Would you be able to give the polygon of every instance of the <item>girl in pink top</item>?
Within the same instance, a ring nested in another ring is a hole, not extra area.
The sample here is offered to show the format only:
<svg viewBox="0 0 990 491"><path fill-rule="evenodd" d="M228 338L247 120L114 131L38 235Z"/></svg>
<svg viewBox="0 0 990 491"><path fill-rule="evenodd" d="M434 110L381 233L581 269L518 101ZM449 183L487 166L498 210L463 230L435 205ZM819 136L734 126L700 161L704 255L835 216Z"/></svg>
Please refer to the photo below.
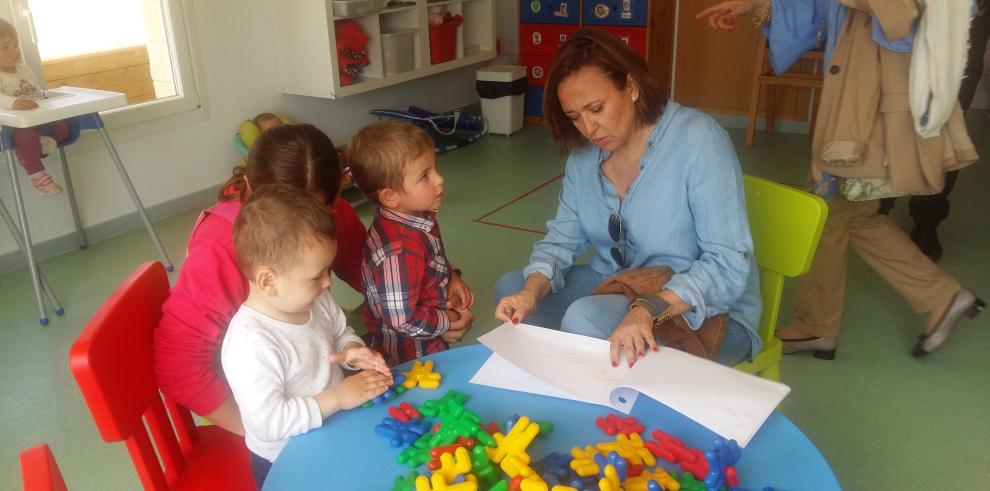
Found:
<svg viewBox="0 0 990 491"><path fill-rule="evenodd" d="M362 292L360 272L366 230L350 204L338 197L342 179L342 171L334 145L323 132L311 125L301 124L272 128L261 135L251 148L246 168L235 169L235 174L220 190L218 203L202 213L194 226L187 248L187 255L177 282L163 308L163 317L154 334L153 359L158 384L166 396L233 433L244 434L240 416L220 367L219 358L221 344L230 319L247 297L248 285L238 266L232 238L233 224L244 200L252 189L268 184L287 184L316 195L328 204L336 221L338 253L330 269L356 290Z"/></svg>

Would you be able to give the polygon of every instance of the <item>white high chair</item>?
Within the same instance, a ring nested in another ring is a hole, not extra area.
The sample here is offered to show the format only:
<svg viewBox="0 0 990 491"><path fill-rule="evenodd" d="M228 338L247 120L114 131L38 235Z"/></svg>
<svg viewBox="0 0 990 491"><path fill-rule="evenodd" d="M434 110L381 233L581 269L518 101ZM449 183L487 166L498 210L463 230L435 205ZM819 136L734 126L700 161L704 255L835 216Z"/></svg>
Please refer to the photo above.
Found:
<svg viewBox="0 0 990 491"><path fill-rule="evenodd" d="M64 175L66 190L76 228L79 247L84 250L88 244L82 227L71 179L63 147L75 142L82 129L94 129L98 131L141 218L168 271L172 271L174 267L161 243L137 193L105 128L99 112L126 106L126 95L119 93L71 87L61 87L47 93L48 98L38 101L39 109L27 111L0 111L0 147L6 156L19 224L14 222L2 200L0 200L0 214L26 258L32 280L39 313L39 321L43 326L48 324L45 296L51 301L56 315L62 315L64 311L47 280L41 272L34 255L26 211L20 190L11 137L14 129L33 127L64 119L69 121L70 136L58 146L58 153Z"/></svg>

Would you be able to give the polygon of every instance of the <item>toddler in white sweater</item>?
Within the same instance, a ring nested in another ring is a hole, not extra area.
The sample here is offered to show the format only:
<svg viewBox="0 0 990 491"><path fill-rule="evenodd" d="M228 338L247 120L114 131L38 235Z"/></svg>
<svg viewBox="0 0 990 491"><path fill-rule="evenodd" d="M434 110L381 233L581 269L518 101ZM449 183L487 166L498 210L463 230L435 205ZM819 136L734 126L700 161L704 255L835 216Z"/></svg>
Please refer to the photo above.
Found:
<svg viewBox="0 0 990 491"><path fill-rule="evenodd" d="M392 383L391 372L380 354L368 348L346 323L343 311L334 303L327 289L330 285L329 269L336 252L335 227L327 207L314 196L286 185L268 185L254 191L239 213L234 226L234 241L238 262L250 285L248 298L231 320L223 342L221 357L224 372L240 412L252 461L252 472L260 490L271 464L291 437L321 426L323 419L338 411L354 408L384 392ZM340 366L362 371L347 378Z"/></svg>

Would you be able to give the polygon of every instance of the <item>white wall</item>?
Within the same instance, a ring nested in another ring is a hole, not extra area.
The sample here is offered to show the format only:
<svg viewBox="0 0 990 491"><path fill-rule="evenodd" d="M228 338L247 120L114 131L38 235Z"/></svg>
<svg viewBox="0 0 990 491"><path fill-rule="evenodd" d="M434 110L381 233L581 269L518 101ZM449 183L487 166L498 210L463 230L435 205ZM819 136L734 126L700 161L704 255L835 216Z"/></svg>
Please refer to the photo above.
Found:
<svg viewBox="0 0 990 491"><path fill-rule="evenodd" d="M500 41L500 47L506 59L504 60L506 63L519 64L519 37L518 32L519 16L518 12L519 8L519 0L493 0L496 4L496 24L497 36Z"/></svg>
<svg viewBox="0 0 990 491"><path fill-rule="evenodd" d="M205 93L205 120L179 123L183 118L150 122L111 131L111 135L135 185L146 206L167 202L200 190L216 187L229 176L230 169L239 159L231 144L233 135L241 121L263 111L273 111L287 115L297 121L310 122L324 129L335 143L342 145L355 130L374 120L366 111L373 108L399 108L412 104L432 110L445 110L469 104L478 99L474 87L474 67L465 68L396 86L335 101L280 94L277 83L267 0L223 0L187 1L186 5L193 19L194 47L202 68L201 90ZM133 212L133 208L105 151L98 146L82 143L69 148L70 166L85 227L90 226ZM52 198L41 198L30 187L19 168L21 188L26 200L34 243L72 233L73 226L65 194ZM498 7L499 37L516 39L515 1L495 0ZM0 231L0 256L15 251L16 245L3 227ZM6 170L0 173L0 197L13 209ZM58 182L65 182L55 159L48 159L47 166Z"/></svg>

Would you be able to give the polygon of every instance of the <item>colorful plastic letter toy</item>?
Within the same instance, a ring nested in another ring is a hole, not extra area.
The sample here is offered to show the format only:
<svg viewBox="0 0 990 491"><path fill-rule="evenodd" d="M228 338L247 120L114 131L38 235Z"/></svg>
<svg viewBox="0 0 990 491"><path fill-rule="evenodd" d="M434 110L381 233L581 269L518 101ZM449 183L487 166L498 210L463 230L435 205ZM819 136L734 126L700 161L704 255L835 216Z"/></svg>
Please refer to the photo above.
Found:
<svg viewBox="0 0 990 491"><path fill-rule="evenodd" d="M602 474L605 476L600 479L599 484L600 491L623 491L621 485L621 480L615 467L610 464L606 464Z"/></svg>
<svg viewBox="0 0 990 491"><path fill-rule="evenodd" d="M713 443L713 448L705 453L706 460L709 465L709 470L705 479L705 485L711 491L718 491L726 481L726 469L734 466L738 461L741 456L741 451L735 440L729 440L728 442L722 438L716 437Z"/></svg>
<svg viewBox="0 0 990 491"><path fill-rule="evenodd" d="M600 469L595 460L595 456L597 456L598 452L595 447L590 445L582 449L579 447L574 447L571 452L573 459L570 464L571 469L575 471L579 477L584 477L599 475Z"/></svg>
<svg viewBox="0 0 990 491"><path fill-rule="evenodd" d="M416 408L407 402L403 402L398 406L389 406L388 411L389 415L397 420L404 422L411 420L409 419L421 418L422 416Z"/></svg>
<svg viewBox="0 0 990 491"><path fill-rule="evenodd" d="M439 474L443 476L445 482L453 482L457 475L462 475L468 473L471 469L471 463L468 450L464 447L460 447L455 450L453 454L449 453L442 453L439 458L441 463L440 468L434 472L434 475Z"/></svg>
<svg viewBox="0 0 990 491"><path fill-rule="evenodd" d="M595 421L597 426L605 433L610 436L614 436L618 433L622 433L628 436L632 433L642 434L645 430L644 426L638 422L637 418L631 417L620 418L613 414L609 414L605 417L598 417Z"/></svg>
<svg viewBox="0 0 990 491"><path fill-rule="evenodd" d="M605 476L604 470L606 466L612 465L614 471L616 471L619 477L619 481L625 481L627 476L627 461L616 452L612 450L607 457L599 453L594 456L595 462L602 470L598 478L604 478Z"/></svg>
<svg viewBox="0 0 990 491"><path fill-rule="evenodd" d="M698 480L689 472L684 472L679 479L680 487L680 491L707 491L703 481Z"/></svg>
<svg viewBox="0 0 990 491"><path fill-rule="evenodd" d="M521 416L506 436L496 432L494 436L495 447L489 449L489 458L496 463L500 463L506 456L514 454L526 455L526 463L530 462L526 450L530 444L539 432L539 426L531 423L528 417Z"/></svg>
<svg viewBox="0 0 990 491"><path fill-rule="evenodd" d="M601 453L615 451L621 456L628 460L630 464L652 466L656 465L656 460L651 451L646 448L644 443L639 434L632 432L629 436L619 433L616 437L616 442L610 442L600 443L595 446Z"/></svg>
<svg viewBox="0 0 990 491"><path fill-rule="evenodd" d="M407 379L401 385L407 389L411 389L418 386L424 389L435 389L439 387L442 377L440 373L433 372L433 368L434 364L432 360L427 360L425 364L422 363L417 359L409 372L403 372Z"/></svg>
<svg viewBox="0 0 990 491"><path fill-rule="evenodd" d="M731 488L735 488L740 485L740 481L737 472L734 466L730 466L725 469L725 477L726 485Z"/></svg>
<svg viewBox="0 0 990 491"><path fill-rule="evenodd" d="M429 478L422 476L418 477L415 483L416 487L416 491L477 491L478 487L477 482L467 480L459 483L447 483L442 474L436 473Z"/></svg>
<svg viewBox="0 0 990 491"><path fill-rule="evenodd" d="M397 457L397 462L400 464L404 464L411 468L415 468L428 462L429 462L430 458L428 450L418 447L414 445L404 449ZM424 435L425 437L429 435Z"/></svg>
<svg viewBox="0 0 990 491"><path fill-rule="evenodd" d="M684 443L680 440L656 428L651 434L656 441L648 441L644 444L655 456L661 458L667 462L676 463L686 450Z"/></svg>
<svg viewBox="0 0 990 491"><path fill-rule="evenodd" d="M492 465L491 461L488 457L485 447L479 445L470 450L470 455L472 466L472 472L476 477L481 485L493 490L497 482L501 479L501 475L496 467Z"/></svg>
<svg viewBox="0 0 990 491"><path fill-rule="evenodd" d="M397 476L394 481L391 491L415 491L415 481L420 475L414 471L406 476Z"/></svg>
<svg viewBox="0 0 990 491"><path fill-rule="evenodd" d="M406 421L402 421L389 417L383 419L381 424L375 426L374 430L376 434L389 438L392 447L408 447L414 443L423 435L429 431L431 424L428 420L416 419Z"/></svg>
<svg viewBox="0 0 990 491"><path fill-rule="evenodd" d="M662 467L657 467L652 470L643 470L641 474L637 476L627 478L624 483L626 491L652 491L648 484L652 481L657 482L665 491L680 491L680 483Z"/></svg>

